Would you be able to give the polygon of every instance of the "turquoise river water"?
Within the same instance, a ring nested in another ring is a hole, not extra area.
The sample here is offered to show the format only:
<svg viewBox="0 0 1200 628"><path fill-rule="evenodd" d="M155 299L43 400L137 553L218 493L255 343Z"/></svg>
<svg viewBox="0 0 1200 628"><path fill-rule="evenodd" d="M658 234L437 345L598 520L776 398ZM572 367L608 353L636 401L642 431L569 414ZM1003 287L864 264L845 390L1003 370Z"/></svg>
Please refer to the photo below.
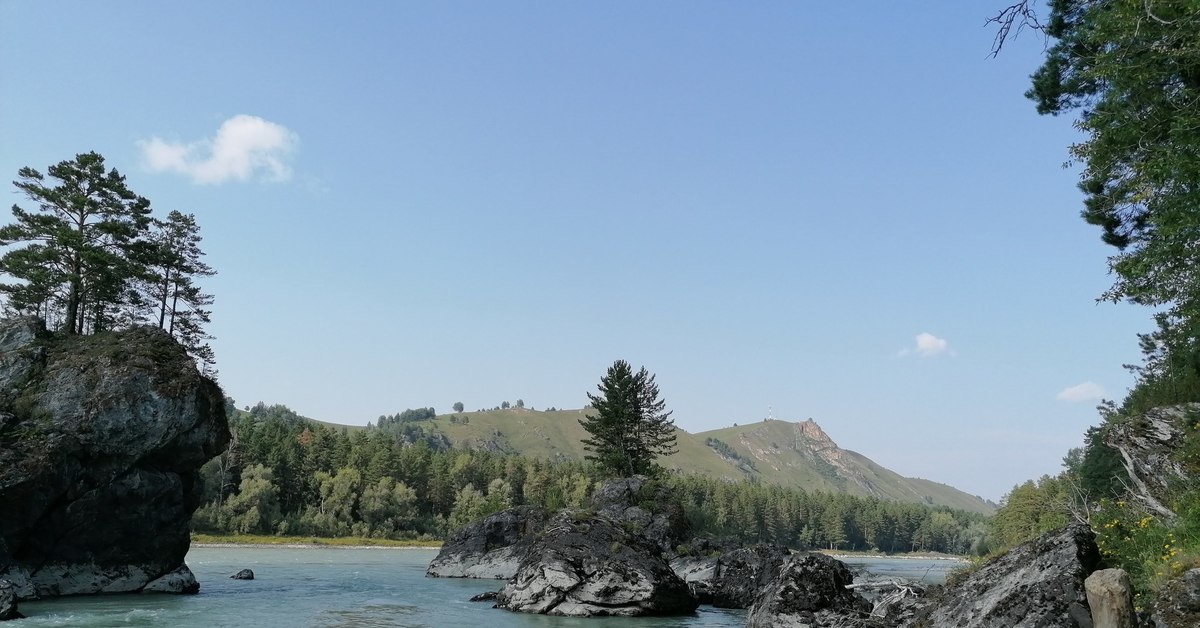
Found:
<svg viewBox="0 0 1200 628"><path fill-rule="evenodd" d="M605 628L724 627L744 626L746 611L714 609L703 605L696 614L684 617L624 619L616 618L572 619L517 614L491 608L491 602L473 603L467 600L475 594L500 588L501 581L424 578L424 570L437 551L420 549L245 548L201 547L191 549L186 560L202 585L198 596L143 594L81 597L21 603L20 609L28 619L5 623L5 628L30 628L47 626L96 627L140 626L199 627L236 626L301 628L305 627L428 628L485 626L489 628L568 627ZM903 559L844 559L849 563L859 563L879 574L912 576L937 583L956 562ZM227 576L243 568L254 569L256 580L234 581Z"/></svg>

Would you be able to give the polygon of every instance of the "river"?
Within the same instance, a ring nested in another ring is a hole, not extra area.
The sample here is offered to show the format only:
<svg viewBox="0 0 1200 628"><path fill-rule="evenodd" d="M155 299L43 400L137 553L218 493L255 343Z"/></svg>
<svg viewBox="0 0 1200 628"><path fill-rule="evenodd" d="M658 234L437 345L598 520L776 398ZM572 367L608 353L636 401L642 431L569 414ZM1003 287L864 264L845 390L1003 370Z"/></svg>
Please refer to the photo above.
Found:
<svg viewBox="0 0 1200 628"><path fill-rule="evenodd" d="M491 602L475 603L467 601L473 595L501 587L501 581L424 578L424 570L437 551L422 549L256 548L195 547L186 558L202 587L198 596L176 596L160 594L97 596L25 602L19 607L29 618L9 624L14 628L32 628L36 626L106 627L129 626L211 627L215 626L298 627L432 628L485 626L489 628L566 627L606 628L725 627L744 626L746 611L714 609L703 605L694 616L626 619L618 618L576 619L517 614L493 609ZM953 561L877 559L854 559L870 568L891 575L909 575L939 582ZM232 580L227 576L245 567L255 571L255 581Z"/></svg>

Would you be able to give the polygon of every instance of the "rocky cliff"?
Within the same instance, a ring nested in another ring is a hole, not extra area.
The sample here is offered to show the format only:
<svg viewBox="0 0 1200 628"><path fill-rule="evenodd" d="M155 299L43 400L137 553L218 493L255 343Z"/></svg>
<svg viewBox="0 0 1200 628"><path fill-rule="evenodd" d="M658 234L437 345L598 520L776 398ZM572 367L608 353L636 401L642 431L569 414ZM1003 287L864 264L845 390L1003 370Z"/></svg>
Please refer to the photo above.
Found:
<svg viewBox="0 0 1200 628"><path fill-rule="evenodd" d="M197 469L224 448L229 439L222 392L214 382L202 376L186 353L168 334L150 327L78 337L48 333L40 319L22 318L0 321L0 577L13 581L19 598L140 591L196 592L198 584L182 562L189 546L188 522L198 503Z"/></svg>

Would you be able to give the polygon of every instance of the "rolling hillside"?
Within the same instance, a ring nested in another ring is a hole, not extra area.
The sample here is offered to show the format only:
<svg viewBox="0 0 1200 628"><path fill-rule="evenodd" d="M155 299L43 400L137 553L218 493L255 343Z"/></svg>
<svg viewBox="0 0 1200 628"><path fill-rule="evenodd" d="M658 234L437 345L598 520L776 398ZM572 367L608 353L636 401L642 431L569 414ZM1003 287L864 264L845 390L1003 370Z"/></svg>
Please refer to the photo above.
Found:
<svg viewBox="0 0 1200 628"><path fill-rule="evenodd" d="M678 429L678 453L659 461L665 468L734 480L755 478L763 482L798 487L808 490L868 495L892 500L946 506L990 515L994 505L947 485L921 479L904 477L853 451L841 449L813 420L797 423L775 420L768 421L692 434ZM584 410L540 411L518 408L442 415L421 424L442 434L456 447L512 453L553 460L580 460L585 454L581 442L586 434L578 422Z"/></svg>

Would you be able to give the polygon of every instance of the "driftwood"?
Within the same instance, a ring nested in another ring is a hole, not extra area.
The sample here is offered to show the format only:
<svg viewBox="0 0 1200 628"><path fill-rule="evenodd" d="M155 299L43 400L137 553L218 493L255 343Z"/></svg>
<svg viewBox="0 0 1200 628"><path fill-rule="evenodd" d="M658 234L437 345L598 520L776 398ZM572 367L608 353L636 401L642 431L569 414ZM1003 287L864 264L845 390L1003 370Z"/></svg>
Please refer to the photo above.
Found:
<svg viewBox="0 0 1200 628"><path fill-rule="evenodd" d="M893 578L872 580L845 585L845 588L853 590L862 589L874 592L873 605L871 616L876 617L886 617L888 609L897 602L905 598L918 598L923 596L926 590L924 585L914 581Z"/></svg>

